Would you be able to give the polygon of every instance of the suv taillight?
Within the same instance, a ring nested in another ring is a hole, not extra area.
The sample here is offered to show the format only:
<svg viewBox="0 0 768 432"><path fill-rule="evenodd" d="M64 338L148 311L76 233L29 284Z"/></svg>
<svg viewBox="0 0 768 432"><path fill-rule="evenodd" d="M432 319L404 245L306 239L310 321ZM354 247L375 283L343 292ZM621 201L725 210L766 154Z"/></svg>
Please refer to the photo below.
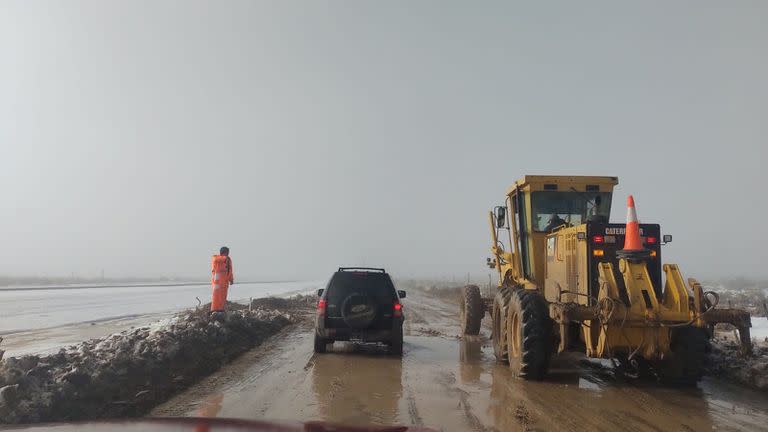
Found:
<svg viewBox="0 0 768 432"><path fill-rule="evenodd" d="M325 299L320 299L317 304L317 314L318 316L322 316L324 315L326 310L327 302Z"/></svg>
<svg viewBox="0 0 768 432"><path fill-rule="evenodd" d="M394 317L402 317L402 304L398 303L395 303L394 306Z"/></svg>

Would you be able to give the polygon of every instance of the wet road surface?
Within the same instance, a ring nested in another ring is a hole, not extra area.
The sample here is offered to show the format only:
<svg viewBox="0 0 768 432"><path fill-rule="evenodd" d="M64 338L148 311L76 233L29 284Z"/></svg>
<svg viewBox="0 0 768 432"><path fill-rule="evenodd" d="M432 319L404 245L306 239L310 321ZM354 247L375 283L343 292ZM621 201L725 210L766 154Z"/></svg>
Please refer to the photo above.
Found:
<svg viewBox="0 0 768 432"><path fill-rule="evenodd" d="M655 384L615 379L609 371L571 355L555 359L549 378L543 382L528 382L515 379L505 365L496 364L488 339L482 336L465 340L458 339L457 309L455 305L411 290L405 306L407 313L405 351L403 359L390 356L380 349L363 345L336 343L330 353L315 356L312 351L312 327L308 324L286 331L155 410L152 415L199 416L303 421L320 420L358 425L423 425L446 431L517 431L532 430L661 431L768 430L768 395L711 379L704 380L696 389L665 388Z"/></svg>

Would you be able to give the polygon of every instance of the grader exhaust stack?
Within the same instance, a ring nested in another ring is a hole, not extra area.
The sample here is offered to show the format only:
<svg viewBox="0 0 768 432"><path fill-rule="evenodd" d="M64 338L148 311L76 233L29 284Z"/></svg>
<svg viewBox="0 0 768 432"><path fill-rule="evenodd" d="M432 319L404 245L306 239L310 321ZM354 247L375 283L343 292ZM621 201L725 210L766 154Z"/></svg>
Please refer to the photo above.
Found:
<svg viewBox="0 0 768 432"><path fill-rule="evenodd" d="M725 321L738 327L744 353L750 353L750 317L746 311L735 309L717 309L718 296L714 293L705 293L697 280L689 279L687 287L676 264L661 264L661 244L671 241L671 236L662 237L659 224L642 224L638 221L634 198L628 197L627 224L609 224L613 188L618 182L616 177L525 176L508 190L504 206L489 215L493 243L488 265L499 272L498 290L493 298L483 299L475 286L465 287L461 309L463 334L477 334L484 311L491 312L493 349L498 361L507 362L518 376L528 379L541 379L546 375L551 356L562 351L582 351L589 357L613 359L620 367L649 372L668 382L694 383L701 378L703 359L707 352L714 325ZM508 233L504 240L499 234L504 231Z"/></svg>

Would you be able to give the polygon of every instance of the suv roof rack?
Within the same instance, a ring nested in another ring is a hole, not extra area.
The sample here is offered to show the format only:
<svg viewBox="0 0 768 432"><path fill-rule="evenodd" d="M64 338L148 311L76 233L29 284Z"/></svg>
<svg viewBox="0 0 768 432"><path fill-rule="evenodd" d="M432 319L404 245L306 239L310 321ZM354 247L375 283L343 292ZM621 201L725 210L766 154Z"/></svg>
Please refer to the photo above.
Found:
<svg viewBox="0 0 768 432"><path fill-rule="evenodd" d="M338 272L362 271L371 272L382 273L386 273L385 269L381 268L361 267L339 267Z"/></svg>

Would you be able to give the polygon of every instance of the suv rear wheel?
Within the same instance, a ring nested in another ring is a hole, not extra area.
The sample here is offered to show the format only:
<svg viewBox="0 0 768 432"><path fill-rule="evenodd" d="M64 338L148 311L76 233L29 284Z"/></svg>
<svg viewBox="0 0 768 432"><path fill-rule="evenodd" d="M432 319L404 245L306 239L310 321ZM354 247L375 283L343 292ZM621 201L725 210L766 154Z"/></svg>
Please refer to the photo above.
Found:
<svg viewBox="0 0 768 432"><path fill-rule="evenodd" d="M326 353L328 341L322 338L321 338L316 334L315 333L314 342L314 352L317 353Z"/></svg>
<svg viewBox="0 0 768 432"><path fill-rule="evenodd" d="M403 352L403 337L402 328L397 332L395 334L391 342L390 349L390 354L401 356Z"/></svg>

